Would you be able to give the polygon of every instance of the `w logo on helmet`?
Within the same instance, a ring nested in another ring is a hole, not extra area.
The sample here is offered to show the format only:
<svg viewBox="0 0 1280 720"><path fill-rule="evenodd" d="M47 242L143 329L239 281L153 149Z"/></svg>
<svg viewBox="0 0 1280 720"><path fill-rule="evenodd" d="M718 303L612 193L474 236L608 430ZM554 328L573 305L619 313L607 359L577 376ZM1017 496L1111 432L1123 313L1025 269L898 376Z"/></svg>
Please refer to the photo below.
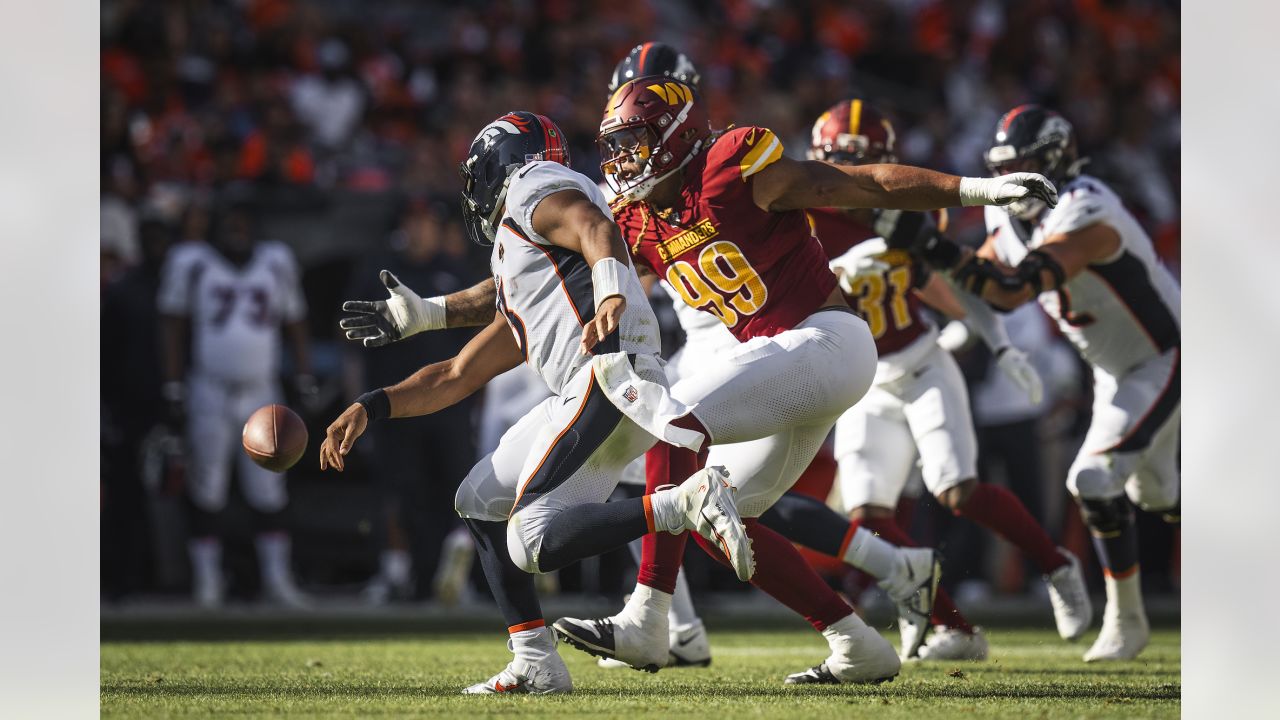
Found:
<svg viewBox="0 0 1280 720"><path fill-rule="evenodd" d="M658 95L670 105L677 105L693 101L693 92L689 87L681 83L675 82L665 82L667 83L648 85L647 89L652 91Z"/></svg>

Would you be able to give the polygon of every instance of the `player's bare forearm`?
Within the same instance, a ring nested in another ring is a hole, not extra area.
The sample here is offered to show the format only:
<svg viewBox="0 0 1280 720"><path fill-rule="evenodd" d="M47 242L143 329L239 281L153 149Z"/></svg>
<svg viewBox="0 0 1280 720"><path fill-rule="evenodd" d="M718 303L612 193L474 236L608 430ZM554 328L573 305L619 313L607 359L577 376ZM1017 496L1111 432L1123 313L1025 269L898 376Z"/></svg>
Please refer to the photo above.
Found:
<svg viewBox="0 0 1280 720"><path fill-rule="evenodd" d="M446 327L451 328L484 326L492 321L496 299L496 288L493 278L490 277L469 288L445 296L445 307Z"/></svg>
<svg viewBox="0 0 1280 720"><path fill-rule="evenodd" d="M960 177L912 166L892 164L881 164L858 166L836 166L816 161L798 161L782 158L758 173L753 186L753 200L762 210L773 211L828 207L845 208L877 208L924 211L960 205Z"/></svg>
<svg viewBox="0 0 1280 720"><path fill-rule="evenodd" d="M524 358L505 320L491 313L491 323L474 337L454 358L426 366L399 383L385 389L390 403L391 418L414 417L434 413L451 406L474 393L494 377L520 364Z"/></svg>
<svg viewBox="0 0 1280 720"><path fill-rule="evenodd" d="M284 329L290 345L296 371L300 375L312 375L309 348L309 336L306 320L300 320L295 322L285 323Z"/></svg>
<svg viewBox="0 0 1280 720"><path fill-rule="evenodd" d="M181 382L185 379L186 347L186 337L188 326L187 317L174 315L162 315L160 325L161 347L161 360L165 382Z"/></svg>

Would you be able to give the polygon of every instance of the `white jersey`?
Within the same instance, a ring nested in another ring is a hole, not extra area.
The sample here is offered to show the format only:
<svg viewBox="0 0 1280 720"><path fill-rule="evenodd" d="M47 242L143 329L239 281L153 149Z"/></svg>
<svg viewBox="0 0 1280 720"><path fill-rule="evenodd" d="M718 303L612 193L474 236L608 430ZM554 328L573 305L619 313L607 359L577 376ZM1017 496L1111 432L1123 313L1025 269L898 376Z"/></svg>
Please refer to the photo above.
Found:
<svg viewBox="0 0 1280 720"><path fill-rule="evenodd" d="M257 243L247 264L240 266L233 264L209 244L197 241L180 243L171 250L163 271L158 298L159 313L189 317L192 340L192 373L229 382L242 383L276 378L280 367L281 324L302 320L307 313L298 270L292 251L283 243L271 241Z"/></svg>
<svg viewBox="0 0 1280 720"><path fill-rule="evenodd" d="M1119 378L1127 371L1180 345L1180 289L1169 271L1159 262L1149 238L1111 189L1095 178L1083 174L1060 187L1059 202L1034 227L1013 219L1002 208L986 207L987 232L995 234L994 247L999 259L1007 265L1018 265L1030 250L1039 247L1045 238L1104 222L1120 235L1121 246L1114 256L1090 265L1060 289L1041 293L1038 300L1088 362Z"/></svg>
<svg viewBox="0 0 1280 720"><path fill-rule="evenodd" d="M587 177L563 165L540 160L523 167L511 178L506 197L506 210L496 236L490 264L497 288L498 309L504 314L531 369L558 395L581 369L591 364L591 355L583 355L579 349L583 325L596 315L591 269L581 254L553 245L533 230L532 215L539 201L554 193L569 189L581 191L609 217L613 216L601 192ZM618 329L593 349L594 354L619 352L658 355L660 344L657 320L635 273L627 273L622 290L627 303Z"/></svg>

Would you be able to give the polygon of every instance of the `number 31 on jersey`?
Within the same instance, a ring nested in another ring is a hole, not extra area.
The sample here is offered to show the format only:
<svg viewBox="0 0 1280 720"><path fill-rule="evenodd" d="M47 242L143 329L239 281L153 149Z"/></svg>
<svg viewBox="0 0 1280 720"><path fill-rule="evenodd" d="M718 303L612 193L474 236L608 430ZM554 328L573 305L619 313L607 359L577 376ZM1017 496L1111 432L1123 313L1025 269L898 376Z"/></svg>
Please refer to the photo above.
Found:
<svg viewBox="0 0 1280 720"><path fill-rule="evenodd" d="M701 310L712 312L728 327L735 327L742 316L752 316L766 304L768 294L766 285L735 243L721 240L708 245L699 252L695 262L681 260L673 262L667 268L666 279L688 305Z"/></svg>

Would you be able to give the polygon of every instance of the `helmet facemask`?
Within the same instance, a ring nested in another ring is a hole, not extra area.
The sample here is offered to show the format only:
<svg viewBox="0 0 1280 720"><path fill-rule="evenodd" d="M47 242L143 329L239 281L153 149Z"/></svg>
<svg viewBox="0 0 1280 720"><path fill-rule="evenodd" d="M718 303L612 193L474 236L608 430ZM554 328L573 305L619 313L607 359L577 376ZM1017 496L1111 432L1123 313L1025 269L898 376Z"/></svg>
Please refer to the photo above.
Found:
<svg viewBox="0 0 1280 720"><path fill-rule="evenodd" d="M622 127L599 137L598 144L603 160L601 167L606 182L612 191L628 202L637 202L645 199L659 183L676 171L684 167L700 150L703 140L698 141L681 162L675 163L673 154L664 148L665 135L660 137L649 124ZM667 114L660 117L656 123L666 128L668 133L680 125Z"/></svg>

